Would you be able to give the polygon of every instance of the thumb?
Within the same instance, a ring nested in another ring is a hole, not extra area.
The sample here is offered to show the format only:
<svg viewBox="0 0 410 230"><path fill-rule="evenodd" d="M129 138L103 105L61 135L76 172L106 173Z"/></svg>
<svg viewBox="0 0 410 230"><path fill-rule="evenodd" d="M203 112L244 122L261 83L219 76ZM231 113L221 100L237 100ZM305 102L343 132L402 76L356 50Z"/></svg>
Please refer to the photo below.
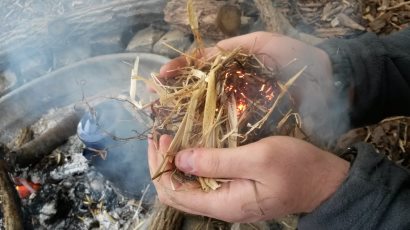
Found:
<svg viewBox="0 0 410 230"><path fill-rule="evenodd" d="M183 150L177 153L175 160L175 163L178 169L186 173L198 176L216 178L237 178L248 179L251 174L249 164L251 161L251 155L246 146L235 148L194 148Z"/></svg>

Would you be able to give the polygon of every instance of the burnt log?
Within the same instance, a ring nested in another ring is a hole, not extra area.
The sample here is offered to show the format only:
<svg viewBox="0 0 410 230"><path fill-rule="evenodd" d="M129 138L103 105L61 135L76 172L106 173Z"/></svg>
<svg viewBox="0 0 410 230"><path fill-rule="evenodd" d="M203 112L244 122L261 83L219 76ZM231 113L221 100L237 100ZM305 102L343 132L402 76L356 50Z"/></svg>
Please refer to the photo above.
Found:
<svg viewBox="0 0 410 230"><path fill-rule="evenodd" d="M38 18L20 23L17 27L10 31L0 34L0 69L4 69L9 64L11 60L16 61L26 58L34 57L38 54L47 52L60 47L64 47L70 41L93 41L98 38L108 35L117 34L123 34L127 30L132 28L141 27L163 21L163 9L165 4L165 0L152 0L148 1L140 0L120 0L116 1L110 1L104 4L95 5L74 11L60 17Z"/></svg>
<svg viewBox="0 0 410 230"><path fill-rule="evenodd" d="M4 160L0 159L0 208L3 215L4 226L6 230L23 230L24 226L23 217L21 207L21 203L16 190L14 184L9 176L7 164Z"/></svg>
<svg viewBox="0 0 410 230"><path fill-rule="evenodd" d="M12 151L6 155L6 158L10 164L14 166L17 165L21 167L29 166L38 162L58 147L63 144L68 138L76 133L77 127L82 115L84 114L84 110L79 110L68 113L55 127L48 130L42 134L37 138L23 145L19 148Z"/></svg>
<svg viewBox="0 0 410 230"><path fill-rule="evenodd" d="M219 40L227 37L224 24L229 23L240 24L241 19L232 17L226 18L226 22L221 21L221 14L223 14L225 18L234 13L220 12L222 10L227 9L227 2L214 0L207 1L193 0L193 4L199 25L199 32L203 38L214 39ZM191 31L187 9L187 0L170 0L167 4L164 10L164 18L166 22L170 24L172 28L182 31L186 34L190 34ZM229 6L235 9L237 6L238 0L230 1ZM236 33L230 31L227 33ZM239 22L235 21L239 19Z"/></svg>

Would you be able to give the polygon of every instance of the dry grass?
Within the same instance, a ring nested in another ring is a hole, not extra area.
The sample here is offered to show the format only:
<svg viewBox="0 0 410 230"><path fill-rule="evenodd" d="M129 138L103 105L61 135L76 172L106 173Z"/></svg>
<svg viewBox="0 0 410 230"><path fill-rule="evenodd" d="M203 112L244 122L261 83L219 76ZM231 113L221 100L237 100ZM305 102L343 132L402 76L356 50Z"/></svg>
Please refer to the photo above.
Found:
<svg viewBox="0 0 410 230"><path fill-rule="evenodd" d="M305 68L301 69L297 74L285 82L278 80L276 72L265 66L254 54L250 54L240 47L229 51L219 49L218 53L208 58L202 58L204 52L193 7L192 1L188 1L189 21L198 46L192 53L180 53L186 57L188 65L176 71L176 76L172 78L159 78L155 74L148 80L138 76L133 78L143 81L158 93L159 99L147 105L141 107L151 107L153 120L154 141L162 134L169 134L174 136L173 140L161 165L156 172L152 179L160 177L164 172L171 172L179 182L185 178L191 180L192 176L165 169L168 163L173 164L175 155L180 150L191 147L232 148L272 135L292 135L295 129L300 129L301 123L292 98L288 92L293 83L301 76ZM220 185L218 178L205 178L197 177L197 181L205 191L217 189Z"/></svg>

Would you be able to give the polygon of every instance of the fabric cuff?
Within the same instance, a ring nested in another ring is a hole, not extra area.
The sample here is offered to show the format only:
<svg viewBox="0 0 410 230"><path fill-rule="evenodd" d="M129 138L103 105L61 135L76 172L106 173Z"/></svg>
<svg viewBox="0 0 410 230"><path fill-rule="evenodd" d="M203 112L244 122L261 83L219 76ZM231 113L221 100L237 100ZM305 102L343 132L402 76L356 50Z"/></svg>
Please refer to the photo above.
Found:
<svg viewBox="0 0 410 230"><path fill-rule="evenodd" d="M397 191L403 182L399 178L407 177L408 172L388 160L382 155L376 152L372 145L360 143L353 146L358 149L358 154L349 172L348 176L336 193L311 213L301 217L299 221L299 229L373 229L382 218L385 211L393 196L392 191ZM393 174L396 179L392 179Z"/></svg>

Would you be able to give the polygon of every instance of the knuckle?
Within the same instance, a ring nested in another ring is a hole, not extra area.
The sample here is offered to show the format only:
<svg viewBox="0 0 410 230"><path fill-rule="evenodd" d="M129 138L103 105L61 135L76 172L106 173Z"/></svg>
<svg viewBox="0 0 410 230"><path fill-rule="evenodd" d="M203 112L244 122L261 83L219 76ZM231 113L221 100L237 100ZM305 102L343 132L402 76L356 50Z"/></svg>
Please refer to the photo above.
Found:
<svg viewBox="0 0 410 230"><path fill-rule="evenodd" d="M272 152L272 145L269 145L271 144L265 142L261 142L260 144L259 142L259 151L256 156L255 158L257 166L262 169L272 166L274 159Z"/></svg>

